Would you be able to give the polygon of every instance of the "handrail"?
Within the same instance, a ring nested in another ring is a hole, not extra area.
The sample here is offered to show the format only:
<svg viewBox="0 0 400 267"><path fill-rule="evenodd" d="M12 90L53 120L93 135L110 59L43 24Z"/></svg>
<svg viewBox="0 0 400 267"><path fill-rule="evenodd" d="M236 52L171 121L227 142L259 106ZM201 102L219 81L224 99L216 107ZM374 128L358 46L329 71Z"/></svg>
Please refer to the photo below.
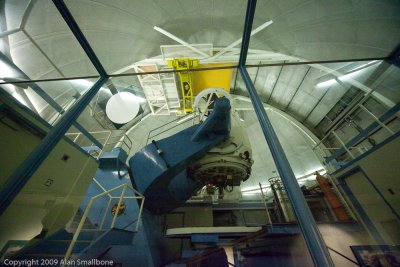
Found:
<svg viewBox="0 0 400 267"><path fill-rule="evenodd" d="M263 191L261 181L259 184L260 189L263 202L267 215L269 224L271 225L271 230L273 227L273 225L270 214L268 210L268 208L265 196Z"/></svg>
<svg viewBox="0 0 400 267"><path fill-rule="evenodd" d="M103 147L100 151L98 151L96 159L99 159L104 153L107 145L116 144L115 147L121 147L126 146L128 155L133 145L133 142L126 133L126 130L116 129L117 130L112 130L96 131L88 132L92 135L101 135L108 134L108 135L103 137L99 137L95 138L99 141L100 140L105 140L103 144L102 143ZM80 132L75 132L71 133L67 133L64 135L69 136L76 136L73 140L74 143L77 143L78 140L81 135L85 136L84 135L84 134ZM123 131L123 133L118 135L112 135L114 131ZM121 138L117 141L114 141L110 142L111 139L115 139L116 138Z"/></svg>
<svg viewBox="0 0 400 267"><path fill-rule="evenodd" d="M338 150L344 152L339 155L337 151L329 157L332 159L336 158L343 154L348 154L353 160L356 156L352 153L351 149L358 149L361 154L365 153L367 149L365 147L353 146L358 144L351 141L346 144L337 134L335 131L341 124L344 121L351 116L352 113L358 110L366 112L373 120L374 122L357 135L350 140L353 140L359 136L367 138L372 135L374 130L379 129L377 130L384 129L391 135L396 134L393 130L389 128L385 120L399 110L398 104L394 106L388 110L381 117L377 117L374 113L367 108L364 104L369 98L373 89L370 93L366 94L362 99L349 109L349 110L324 136L318 143L316 143L312 149L317 153L317 149L320 151L328 149L326 148L321 148L321 145L324 145L324 141L332 134L334 138L338 141L341 146Z"/></svg>
<svg viewBox="0 0 400 267"><path fill-rule="evenodd" d="M115 198L119 198L117 209L118 211L122 203L122 199L141 199L141 203L139 208L139 212L138 216L136 220L136 224L135 231L138 231L139 227L144 204L145 197L138 191L131 186L125 183L111 189L107 190L99 184L103 192L95 196L90 199L81 219L71 241L71 242L64 257L64 262L67 262L71 255L75 244L77 241L79 236L82 231L94 231L92 232L100 231L104 231L103 225L107 214L110 207L111 200ZM106 195L110 198L109 199L106 210L104 212L105 214L100 225L99 229L86 229L88 230L83 229L84 224L95 201L101 197ZM110 193L117 190L122 189L121 195L118 197L113 197ZM118 212L115 212L111 225L109 229L111 229L114 227L118 214ZM130 190L137 196L125 196L126 189Z"/></svg>
<svg viewBox="0 0 400 267"><path fill-rule="evenodd" d="M190 115L187 115L182 118L181 117L179 118L164 124L156 128L152 129L149 133L147 137L146 144L150 143L149 142L149 139L153 138L174 128L178 127L181 124L179 123L178 123L175 125L160 132L154 135L150 136L150 134L154 131L159 129L165 126L174 122L181 121L179 120L184 120L182 123L186 123L186 122L190 121L190 119L194 119L193 120L199 116L199 114L193 116L193 114L188 114ZM189 118L188 120L186 120L184 119Z"/></svg>

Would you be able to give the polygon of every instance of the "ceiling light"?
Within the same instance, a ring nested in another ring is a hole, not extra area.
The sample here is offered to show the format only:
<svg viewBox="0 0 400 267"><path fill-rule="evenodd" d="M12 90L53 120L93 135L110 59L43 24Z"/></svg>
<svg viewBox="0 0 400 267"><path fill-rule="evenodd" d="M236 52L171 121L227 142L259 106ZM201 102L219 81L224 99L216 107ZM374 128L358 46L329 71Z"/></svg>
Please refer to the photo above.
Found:
<svg viewBox="0 0 400 267"><path fill-rule="evenodd" d="M368 67L377 63L381 61L378 60L374 60L362 65L355 68L349 71L345 74L341 76L322 82L319 83L315 86L318 88L328 87L338 83L338 80L343 81L347 81L352 79L359 75L361 72L363 70Z"/></svg>
<svg viewBox="0 0 400 267"><path fill-rule="evenodd" d="M337 83L336 79L332 79L322 82L318 83L316 86L318 88L329 87Z"/></svg>
<svg viewBox="0 0 400 267"><path fill-rule="evenodd" d="M72 80L72 82L73 82L80 85L88 86L92 86L93 84L93 82L83 79L79 79L75 80Z"/></svg>

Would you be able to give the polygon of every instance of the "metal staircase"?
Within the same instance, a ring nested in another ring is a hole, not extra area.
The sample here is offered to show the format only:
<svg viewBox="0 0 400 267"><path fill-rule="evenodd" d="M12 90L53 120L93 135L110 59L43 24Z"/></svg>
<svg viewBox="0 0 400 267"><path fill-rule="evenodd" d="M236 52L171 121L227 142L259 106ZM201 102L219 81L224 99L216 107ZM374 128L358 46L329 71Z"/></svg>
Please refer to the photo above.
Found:
<svg viewBox="0 0 400 267"><path fill-rule="evenodd" d="M152 114L163 115L169 115L172 110L176 110L180 108L180 99L177 90L174 74L172 73L165 73L161 74L157 73L158 74L145 74L137 76L142 87L150 108L152 113ZM154 64L144 64L142 65L135 65L134 68L137 73L150 72L157 72L163 70L158 65Z"/></svg>

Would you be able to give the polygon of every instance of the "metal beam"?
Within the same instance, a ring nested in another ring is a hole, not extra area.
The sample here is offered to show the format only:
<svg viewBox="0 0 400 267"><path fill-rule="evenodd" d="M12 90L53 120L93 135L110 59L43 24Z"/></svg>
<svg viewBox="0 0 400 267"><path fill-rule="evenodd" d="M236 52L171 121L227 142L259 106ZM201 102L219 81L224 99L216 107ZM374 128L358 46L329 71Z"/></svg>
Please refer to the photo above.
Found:
<svg viewBox="0 0 400 267"><path fill-rule="evenodd" d="M209 57L210 56L200 50L194 47L188 43L179 38L165 30L159 27L155 26L152 28L157 31L172 39L181 44L185 46L195 52L205 57Z"/></svg>
<svg viewBox="0 0 400 267"><path fill-rule="evenodd" d="M36 2L38 0L30 0L24 11L23 16L20 22L20 25L16 28L2 32L0 34L0 38L6 37L7 36L18 32L24 29L27 20L32 10L33 6Z"/></svg>
<svg viewBox="0 0 400 267"><path fill-rule="evenodd" d="M244 29L243 34L239 60L239 66L243 67L245 66L247 57L250 40L251 35L251 31L254 17L257 0L248 0L247 8L246 13Z"/></svg>
<svg viewBox="0 0 400 267"><path fill-rule="evenodd" d="M30 154L17 169L7 180L1 189L0 194L0 216L4 212L9 205L25 185L58 143L65 133L72 125L101 87L108 78L106 77L101 77L77 102L74 106L69 109L61 118L55 127L50 130L50 131L41 142Z"/></svg>
<svg viewBox="0 0 400 267"><path fill-rule="evenodd" d="M372 91L372 95L382 103L386 105L386 106L390 108L394 106L395 106L396 103L395 103L390 99L383 95L375 91L369 87L362 83L356 80L356 79L349 78L344 81L344 82L353 86L363 91L364 91L365 95L369 95ZM331 74L335 76L336 81L339 81L338 80L345 75L335 70L329 68L323 65L317 64L310 64L311 67L324 71Z"/></svg>
<svg viewBox="0 0 400 267"><path fill-rule="evenodd" d="M73 126L78 130L85 136L94 144L101 149L103 148L103 145L91 134L82 126L77 122L75 122L74 121Z"/></svg>
<svg viewBox="0 0 400 267"><path fill-rule="evenodd" d="M396 47L391 53L386 61L389 63L394 65L400 68L400 42Z"/></svg>
<svg viewBox="0 0 400 267"><path fill-rule="evenodd" d="M285 113L286 112L293 100L297 94L297 93L302 85L311 68L312 67L309 67L302 80L299 85L295 91L295 92L292 96L290 100L284 109Z"/></svg>
<svg viewBox="0 0 400 267"><path fill-rule="evenodd" d="M220 51L215 55L212 57L210 58L215 59L219 57L226 52L230 50L241 43L242 43L242 38L240 38L226 47ZM269 20L258 27L252 31L251 30L250 36L252 36L256 34L267 27L271 25L274 22L271 20Z"/></svg>
<svg viewBox="0 0 400 267"><path fill-rule="evenodd" d="M25 90L19 87L15 87L15 88L17 92L24 100L30 109L36 113L37 114L39 114L38 110L36 108L31 101L25 91Z"/></svg>
<svg viewBox="0 0 400 267"><path fill-rule="evenodd" d="M0 38L2 38L15 33L19 32L21 30L20 28L16 28L11 30L5 31L0 33Z"/></svg>
<svg viewBox="0 0 400 267"><path fill-rule="evenodd" d="M253 81L253 84L255 84L258 77L258 72L259 74L260 67L258 67L256 71L255 77ZM259 64L261 64L261 61L259 61Z"/></svg>
<svg viewBox="0 0 400 267"><path fill-rule="evenodd" d="M315 265L316 266L334 266L322 237L319 232L318 228L309 209L289 163L280 144L277 136L257 94L257 93L245 68L242 65L239 69L247 88L262 129L275 163L292 205L297 219Z"/></svg>
<svg viewBox="0 0 400 267"><path fill-rule="evenodd" d="M270 103L269 102L272 96L278 82L281 74L283 70L284 66L282 66L280 70L277 78L272 89L271 93L268 98L266 102L266 103Z"/></svg>
<svg viewBox="0 0 400 267"><path fill-rule="evenodd" d="M111 79L106 83L106 85L110 91L113 95L118 94L118 90L117 89L113 83Z"/></svg>
<svg viewBox="0 0 400 267"><path fill-rule="evenodd" d="M324 98L328 93L332 87L331 85L330 87L328 87L321 97L310 111L305 117L302 121L303 125L305 123L317 107L322 101ZM339 85L343 86L345 85L341 84Z"/></svg>
<svg viewBox="0 0 400 267"><path fill-rule="evenodd" d="M315 222L312 214L307 204L293 172L271 123L266 113L262 103L256 91L245 66L247 52L249 43L250 35L256 4L256 0L249 0L248 2L241 54L239 62L239 69L249 93L254 108L275 163L292 205L297 219L315 266L334 266L333 262L326 246Z"/></svg>
<svg viewBox="0 0 400 267"><path fill-rule="evenodd" d="M60 114L64 114L65 110L52 98L43 90L40 86L33 82L29 82L30 78L29 76L28 76L16 65L7 57L2 53L0 51L0 61L4 62L6 64L16 72L20 76L24 79L28 81L24 82L29 85L35 93L36 93ZM96 140L86 129L77 122L74 122L73 125L79 130L90 140L95 144L101 148L102 147L101 143Z"/></svg>
<svg viewBox="0 0 400 267"><path fill-rule="evenodd" d="M40 87L35 83L31 82L30 83L30 78L13 62L6 56L2 53L0 51L0 61L4 62L6 64L16 72L22 77L18 77L27 80L22 83L27 84L31 87L31 88L51 106L57 111L61 113L63 112L63 110L61 106L56 102ZM18 82L14 83L18 85Z"/></svg>
<svg viewBox="0 0 400 267"><path fill-rule="evenodd" d="M325 131L324 136L314 147L314 149L326 139L330 134L334 130L347 118L349 114L353 113L359 106L359 105L364 103L369 98L374 94L379 87L380 82L386 78L386 75L389 75L388 68L389 70L390 65L386 63L382 63L366 81L368 86L372 90L368 93L363 95L362 99L356 99L356 101L352 101L351 105L342 112L342 113L337 120L335 117L334 121L327 131ZM395 105L391 107L392 109Z"/></svg>
<svg viewBox="0 0 400 267"><path fill-rule="evenodd" d="M391 118L396 115L396 113L400 111L400 103L398 103L398 104L389 110L380 117L379 116L378 121L374 121L357 135L355 136L349 141L344 145L347 147L353 147L360 143L362 141L367 137L371 135L376 129L381 129L379 128L383 126L381 124L386 125L385 122ZM344 148L337 150L331 156L327 157L325 163L328 163L327 164L331 161L342 155L342 154L346 152Z"/></svg>
<svg viewBox="0 0 400 267"><path fill-rule="evenodd" d="M56 7L74 35L87 55L90 60L100 75L100 76L104 77L108 76L104 68L97 57L86 38L83 34L81 30L70 12L66 6L63 0L53 0L53 2Z"/></svg>
<svg viewBox="0 0 400 267"><path fill-rule="evenodd" d="M382 60L387 60L387 57L377 57L373 58L360 58L348 59L334 60L312 61L302 61L279 63L266 63L254 65L255 64L247 64L246 67L249 68L265 67L280 66L294 66L301 65L324 64L332 63L349 62L361 61ZM13 84L18 84L30 82L37 82L58 81L62 80L62 81L82 79L93 79L98 78L98 75L86 75L84 76L77 76L57 78L39 79L30 80L24 81L22 80L13 82ZM120 77L144 75L148 74L152 74L175 73L182 72L185 70L171 70L166 70L152 71L137 73L137 72L109 74L108 77ZM213 70L226 69L236 69L239 67L236 65L231 65L229 66L209 67L190 69L194 72L199 71ZM0 81L0 85L5 84L9 84L9 82ZM311 66L315 68L319 69L319 67ZM295 60L300 60L299 58Z"/></svg>

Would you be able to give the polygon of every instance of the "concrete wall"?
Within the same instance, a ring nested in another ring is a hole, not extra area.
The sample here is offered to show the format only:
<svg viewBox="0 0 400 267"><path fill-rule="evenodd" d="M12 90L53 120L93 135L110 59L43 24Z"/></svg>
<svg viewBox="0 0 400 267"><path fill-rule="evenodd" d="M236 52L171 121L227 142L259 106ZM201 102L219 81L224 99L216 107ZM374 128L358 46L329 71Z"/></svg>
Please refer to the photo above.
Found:
<svg viewBox="0 0 400 267"><path fill-rule="evenodd" d="M400 138L397 137L363 157L344 169L337 172L333 176L339 183L340 187L353 210L360 221L379 244L383 243L392 245L400 243L400 158L398 154L400 150Z"/></svg>

